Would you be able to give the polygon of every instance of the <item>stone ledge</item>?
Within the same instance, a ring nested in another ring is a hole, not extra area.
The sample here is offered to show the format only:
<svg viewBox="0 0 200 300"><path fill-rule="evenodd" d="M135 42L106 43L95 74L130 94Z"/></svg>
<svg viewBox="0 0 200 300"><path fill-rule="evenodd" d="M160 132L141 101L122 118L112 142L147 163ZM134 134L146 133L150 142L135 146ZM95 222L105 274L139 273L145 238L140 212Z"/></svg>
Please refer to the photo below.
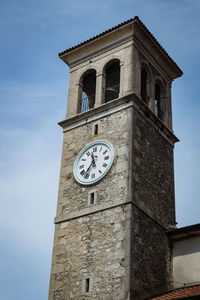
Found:
<svg viewBox="0 0 200 300"><path fill-rule="evenodd" d="M112 113L132 106L136 109L141 113L144 114L143 116L150 121L151 120L155 126L156 126L160 133L168 139L170 139L173 144L179 141L179 140L169 128L160 120L142 100L134 93L130 93L130 94L103 104L101 106L94 108L82 113L80 113L75 116L68 119L62 121L57 124L63 128L63 132L70 130L74 128L93 121L103 117L103 116L108 115Z"/></svg>
<svg viewBox="0 0 200 300"><path fill-rule="evenodd" d="M81 211L69 213L66 214L58 217L55 217L54 222L56 224L74 219L86 216L92 214L102 211L115 208L120 206L123 205L134 204L130 201L123 201L119 200L114 202L116 203L114 204L110 204L109 202L105 204L95 205L81 210Z"/></svg>
<svg viewBox="0 0 200 300"><path fill-rule="evenodd" d="M106 51L111 51L117 47L119 48L121 46L127 43L129 43L133 44L133 39L132 34L130 34L128 35L116 42L111 42L110 44L99 49L86 54L87 55L82 55L79 59L75 59L67 62L64 60L63 61L72 68L78 67L76 68L78 68L81 63L87 63L88 60L94 59L99 56L103 54L105 54ZM73 70L74 71L69 71L71 72L75 71Z"/></svg>
<svg viewBox="0 0 200 300"><path fill-rule="evenodd" d="M160 223L150 214L149 214L144 210L132 201L131 200L127 201L117 200L114 205L109 203L91 206L82 210L77 212L67 213L61 216L55 217L54 220L54 224L57 224L68 221L78 218L84 217L90 215L103 211L116 208L120 206L127 205L131 204L130 205L135 207L149 218L158 225L161 229L167 233L168 232L167 228L166 228Z"/></svg>

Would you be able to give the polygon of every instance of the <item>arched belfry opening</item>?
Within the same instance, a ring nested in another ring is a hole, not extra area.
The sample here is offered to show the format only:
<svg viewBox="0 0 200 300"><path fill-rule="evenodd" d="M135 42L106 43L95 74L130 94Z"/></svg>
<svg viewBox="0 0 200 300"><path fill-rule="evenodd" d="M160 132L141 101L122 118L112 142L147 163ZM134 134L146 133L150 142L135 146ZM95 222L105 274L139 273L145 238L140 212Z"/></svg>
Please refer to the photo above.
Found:
<svg viewBox="0 0 200 300"><path fill-rule="evenodd" d="M164 120L165 113L166 107L166 97L164 89L162 83L160 81L156 81L155 86L155 97L154 101L155 109L155 113L159 119L160 118L163 122Z"/></svg>
<svg viewBox="0 0 200 300"><path fill-rule="evenodd" d="M141 71L141 96L142 100L146 103L147 101L147 85L146 87L147 83L147 75L146 71L142 68Z"/></svg>
<svg viewBox="0 0 200 300"><path fill-rule="evenodd" d="M144 102L145 104L149 105L149 101L151 94L151 78L150 73L146 65L144 64L142 64L141 69L141 88L140 92L141 98Z"/></svg>
<svg viewBox="0 0 200 300"><path fill-rule="evenodd" d="M87 111L88 110L94 108L95 101L96 85L96 70L92 69L90 69L84 73L80 81L81 90L80 97L81 95L79 110L81 112Z"/></svg>
<svg viewBox="0 0 200 300"><path fill-rule="evenodd" d="M118 59L114 59L114 60L109 61L106 65L104 69L105 77L105 102L108 102L115 99L119 97L120 87L120 62Z"/></svg>

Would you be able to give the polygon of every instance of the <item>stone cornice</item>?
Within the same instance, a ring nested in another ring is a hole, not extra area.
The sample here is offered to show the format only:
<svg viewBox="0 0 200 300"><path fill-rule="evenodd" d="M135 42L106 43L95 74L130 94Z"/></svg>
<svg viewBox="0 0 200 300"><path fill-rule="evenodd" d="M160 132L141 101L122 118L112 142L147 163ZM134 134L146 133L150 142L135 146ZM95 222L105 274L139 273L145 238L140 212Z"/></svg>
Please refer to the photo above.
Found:
<svg viewBox="0 0 200 300"><path fill-rule="evenodd" d="M158 61L154 55L154 53L152 50L151 52L143 45L141 41L139 41L137 37L133 37L133 39L134 45L140 55L142 55L146 58L149 58L145 60L152 65L158 72L160 74L165 75L162 77L164 77L170 85L173 80L173 76L170 76L170 70L169 66L165 63L160 63L160 61Z"/></svg>
<svg viewBox="0 0 200 300"><path fill-rule="evenodd" d="M55 217L54 222L55 224L67 221L78 218L86 216L92 214L109 209L115 208L120 206L125 205L132 203L133 202L127 201L125 201L125 202L121 200L117 201L116 199L115 203L108 203L91 206L87 208L85 208L80 211L79 210L69 213L64 214L60 216Z"/></svg>
<svg viewBox="0 0 200 300"><path fill-rule="evenodd" d="M171 71L170 77L174 79L182 75L182 71L156 39L153 35L137 16L132 19L126 21L86 41L79 44L60 53L59 52L59 57L66 63L71 67L71 66L81 62L83 60L85 60L95 56L103 51L104 52L106 51L106 47L110 48L115 47L126 41L126 40L134 37L140 39L145 39L145 41L153 51L153 49L158 53L157 58L160 59L166 63L171 66ZM122 42L124 38L124 42ZM93 49L96 48L96 50Z"/></svg>
<svg viewBox="0 0 200 300"><path fill-rule="evenodd" d="M122 45L131 41L133 41L132 33L130 33L130 34L116 41L111 41L108 45L104 45L102 42L102 47L98 49L95 51L87 51L86 54L73 59L64 60L64 62L70 66L70 68L73 68L78 65L85 62L86 61L93 59L98 56L105 53L106 52L121 46Z"/></svg>
<svg viewBox="0 0 200 300"><path fill-rule="evenodd" d="M146 213L146 212L136 205L135 205L133 201L127 201L119 200L115 200L115 202L109 202L102 204L92 206L85 208L80 211L81 210L77 210L75 211L70 213L66 213L62 215L56 216L54 219L54 223L57 224L64 222L65 222L78 218L83 217L97 213L103 211L110 209L115 209L115 208L127 205L131 205L136 208L144 214L154 222L165 232L167 232L166 228L160 223L156 220L150 215Z"/></svg>
<svg viewBox="0 0 200 300"><path fill-rule="evenodd" d="M133 40L135 45L140 52L144 52L144 49L148 55L152 59L154 63L152 64L158 64L164 73L172 80L181 76L183 74L182 73L178 67L174 63L169 56L166 55L165 52L160 49L156 43L152 40L147 38L146 32L142 32L144 35L142 40L142 35L138 33L133 35Z"/></svg>
<svg viewBox="0 0 200 300"><path fill-rule="evenodd" d="M79 114L75 116L68 119L62 121L58 123L63 129L64 132L70 130L106 116L115 112L132 106L140 112L159 132L171 145L179 141L179 140L169 128L156 116L144 102L137 97L135 93L131 93L123 97L113 100L100 106Z"/></svg>

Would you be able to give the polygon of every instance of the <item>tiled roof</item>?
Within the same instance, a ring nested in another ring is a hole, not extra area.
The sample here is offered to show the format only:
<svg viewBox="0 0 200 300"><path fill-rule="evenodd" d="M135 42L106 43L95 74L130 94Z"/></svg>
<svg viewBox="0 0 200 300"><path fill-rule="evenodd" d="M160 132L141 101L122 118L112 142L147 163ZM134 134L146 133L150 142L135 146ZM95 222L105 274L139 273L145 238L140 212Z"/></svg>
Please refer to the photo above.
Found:
<svg viewBox="0 0 200 300"><path fill-rule="evenodd" d="M190 286L188 287L180 288L164 294L148 299L155 300L164 300L181 299L189 299L190 297L198 296L198 298L196 297L194 298L196 299L200 299L200 284L198 285Z"/></svg>
<svg viewBox="0 0 200 300"><path fill-rule="evenodd" d="M70 51L75 49L81 46L98 38L112 31L117 29L122 26L132 22L137 19L140 19L137 17L135 17L130 19L125 21L126 22L121 23L116 26L109 29L91 38L76 45L63 51L64 52L59 53L59 56L63 56L61 55L68 53L66 52L70 52Z"/></svg>
<svg viewBox="0 0 200 300"><path fill-rule="evenodd" d="M109 29L87 40L78 44L59 53L59 57L60 57L65 54L90 42L100 37L117 29L125 25L133 22L136 21L145 29L154 41L161 49L165 54L176 66L181 74L183 73L181 69L178 66L172 59L161 45L154 36L148 29L144 24L139 18L140 17L136 16L135 17L125 21L121 23L116 26Z"/></svg>

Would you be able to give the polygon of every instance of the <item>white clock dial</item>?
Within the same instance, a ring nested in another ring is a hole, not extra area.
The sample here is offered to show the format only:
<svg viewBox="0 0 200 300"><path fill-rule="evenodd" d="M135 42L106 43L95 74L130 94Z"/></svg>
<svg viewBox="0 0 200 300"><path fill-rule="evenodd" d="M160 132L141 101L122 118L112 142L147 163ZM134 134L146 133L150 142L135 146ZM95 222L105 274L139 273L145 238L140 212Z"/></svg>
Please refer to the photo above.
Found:
<svg viewBox="0 0 200 300"><path fill-rule="evenodd" d="M76 159L74 163L73 173L76 180L77 181L82 184L87 185L95 183L105 176L111 167L114 159L114 151L113 146L109 143L105 141L101 140L96 141L91 143L86 146L81 150Z"/></svg>

